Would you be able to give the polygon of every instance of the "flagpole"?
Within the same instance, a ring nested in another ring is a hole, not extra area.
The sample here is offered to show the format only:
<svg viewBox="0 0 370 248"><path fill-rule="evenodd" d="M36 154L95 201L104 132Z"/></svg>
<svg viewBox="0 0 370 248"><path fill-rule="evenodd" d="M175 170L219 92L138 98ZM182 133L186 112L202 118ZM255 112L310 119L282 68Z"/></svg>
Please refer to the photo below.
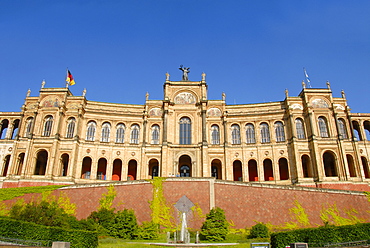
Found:
<svg viewBox="0 0 370 248"><path fill-rule="evenodd" d="M66 84L66 88L69 88L69 83L71 83L67 80L68 78L68 66L66 69L66 80L65 78Z"/></svg>

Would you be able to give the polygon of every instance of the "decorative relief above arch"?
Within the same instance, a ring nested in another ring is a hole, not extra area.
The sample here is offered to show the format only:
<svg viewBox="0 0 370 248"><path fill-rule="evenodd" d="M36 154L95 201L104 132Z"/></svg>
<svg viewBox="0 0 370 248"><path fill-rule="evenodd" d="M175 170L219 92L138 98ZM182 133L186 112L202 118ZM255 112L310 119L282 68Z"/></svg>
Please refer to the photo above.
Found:
<svg viewBox="0 0 370 248"><path fill-rule="evenodd" d="M207 115L211 117L218 117L222 115L221 110L217 108L211 108L207 111Z"/></svg>
<svg viewBox="0 0 370 248"><path fill-rule="evenodd" d="M312 99L311 105L312 103L312 107L317 108L328 108L329 106L327 102L325 100L321 99L314 99L313 101Z"/></svg>
<svg viewBox="0 0 370 248"><path fill-rule="evenodd" d="M70 103L72 104L67 105L67 109L78 109L79 108L79 104L75 103Z"/></svg>
<svg viewBox="0 0 370 248"><path fill-rule="evenodd" d="M296 109L303 110L303 106L300 104L296 103L291 105L291 109L294 109L292 110Z"/></svg>
<svg viewBox="0 0 370 248"><path fill-rule="evenodd" d="M196 99L194 95L192 93L188 92L181 92L183 93L179 93L174 99L175 104L194 104L196 103Z"/></svg>
<svg viewBox="0 0 370 248"><path fill-rule="evenodd" d="M31 103L27 105L27 109L34 109L38 107L38 103Z"/></svg>
<svg viewBox="0 0 370 248"><path fill-rule="evenodd" d="M343 106L340 104L334 104L334 107L337 109L341 110L345 110L344 106Z"/></svg>
<svg viewBox="0 0 370 248"><path fill-rule="evenodd" d="M149 116L162 116L162 110L159 108L153 108L149 110Z"/></svg>
<svg viewBox="0 0 370 248"><path fill-rule="evenodd" d="M51 96L47 97L46 97L42 103L42 106L45 107L59 107L60 105L60 99L58 97L54 97Z"/></svg>

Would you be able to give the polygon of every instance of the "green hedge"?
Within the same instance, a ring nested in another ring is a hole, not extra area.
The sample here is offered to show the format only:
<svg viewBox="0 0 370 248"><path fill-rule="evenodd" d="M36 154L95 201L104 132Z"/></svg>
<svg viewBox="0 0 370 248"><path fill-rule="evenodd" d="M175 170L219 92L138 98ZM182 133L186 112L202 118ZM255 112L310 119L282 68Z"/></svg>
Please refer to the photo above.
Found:
<svg viewBox="0 0 370 248"><path fill-rule="evenodd" d="M311 246L318 247L322 247L326 244L331 243L341 243L354 241L369 240L370 238L370 223L358 223L360 224L345 226L331 226L315 228L309 228L283 232L275 233L271 233L271 244L272 248L283 248L287 245L294 243L300 242L307 243Z"/></svg>
<svg viewBox="0 0 370 248"><path fill-rule="evenodd" d="M275 233L271 234L271 244L272 248L283 248L287 245L298 242L308 243L311 246L318 247L322 247L326 244L331 243L339 243L355 241L370 240L370 223L360 223L355 225L341 226L331 226L316 228L311 228Z"/></svg>
<svg viewBox="0 0 370 248"><path fill-rule="evenodd" d="M81 230L68 230L57 227L44 226L32 223L15 220L5 217L0 217L0 236L11 238L26 240L32 240L37 241L41 240L46 241L54 241L70 242L72 248L94 248L98 246L98 237L96 232L87 231ZM45 241L44 245L48 245Z"/></svg>

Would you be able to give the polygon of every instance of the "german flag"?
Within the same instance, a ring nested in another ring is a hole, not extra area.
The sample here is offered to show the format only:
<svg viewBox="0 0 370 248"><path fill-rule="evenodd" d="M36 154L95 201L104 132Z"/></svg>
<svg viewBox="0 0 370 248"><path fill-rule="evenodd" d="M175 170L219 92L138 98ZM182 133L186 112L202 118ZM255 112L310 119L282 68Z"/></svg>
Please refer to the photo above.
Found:
<svg viewBox="0 0 370 248"><path fill-rule="evenodd" d="M67 75L66 80L69 84L70 86L71 84L71 86L75 84L75 82L71 73L68 69L67 71Z"/></svg>

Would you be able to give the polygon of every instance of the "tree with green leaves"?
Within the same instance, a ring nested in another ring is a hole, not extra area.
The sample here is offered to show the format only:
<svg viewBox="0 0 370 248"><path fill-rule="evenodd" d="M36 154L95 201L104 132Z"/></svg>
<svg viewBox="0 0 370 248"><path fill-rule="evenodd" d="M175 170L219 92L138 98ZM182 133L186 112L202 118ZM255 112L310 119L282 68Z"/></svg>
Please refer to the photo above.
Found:
<svg viewBox="0 0 370 248"><path fill-rule="evenodd" d="M225 240L227 235L229 231L229 224L226 219L225 215L224 210L218 207L211 209L210 213L206 215L206 219L201 228L201 232L200 233L201 237L203 240L214 241L221 241Z"/></svg>
<svg viewBox="0 0 370 248"><path fill-rule="evenodd" d="M255 224L257 225L252 226L250 233L249 238L269 238L269 232L268 228L265 224L261 223Z"/></svg>

